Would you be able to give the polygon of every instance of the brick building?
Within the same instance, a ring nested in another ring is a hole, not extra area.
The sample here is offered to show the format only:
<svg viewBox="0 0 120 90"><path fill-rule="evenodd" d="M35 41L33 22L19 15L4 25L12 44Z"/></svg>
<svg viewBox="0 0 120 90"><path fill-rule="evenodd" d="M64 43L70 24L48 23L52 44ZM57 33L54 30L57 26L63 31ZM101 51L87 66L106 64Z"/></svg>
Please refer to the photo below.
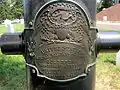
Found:
<svg viewBox="0 0 120 90"><path fill-rule="evenodd" d="M104 9L100 12L97 14L97 21L105 21L116 22L120 22L120 4L117 4L113 6L106 9Z"/></svg>

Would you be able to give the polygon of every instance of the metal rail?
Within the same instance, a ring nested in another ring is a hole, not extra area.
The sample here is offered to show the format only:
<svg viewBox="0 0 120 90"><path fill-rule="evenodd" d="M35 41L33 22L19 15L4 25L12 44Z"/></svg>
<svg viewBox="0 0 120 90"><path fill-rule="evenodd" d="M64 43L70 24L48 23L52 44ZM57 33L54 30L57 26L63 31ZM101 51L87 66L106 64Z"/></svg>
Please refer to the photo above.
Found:
<svg viewBox="0 0 120 90"><path fill-rule="evenodd" d="M22 54L24 53L24 44L23 40L22 33L6 33L2 35L0 35L0 44L1 50L3 54L11 55Z"/></svg>
<svg viewBox="0 0 120 90"><path fill-rule="evenodd" d="M102 32L104 33L100 33L98 34L97 43L97 51L100 52L108 52L109 53L118 52L118 51L120 48L120 33L110 32Z"/></svg>

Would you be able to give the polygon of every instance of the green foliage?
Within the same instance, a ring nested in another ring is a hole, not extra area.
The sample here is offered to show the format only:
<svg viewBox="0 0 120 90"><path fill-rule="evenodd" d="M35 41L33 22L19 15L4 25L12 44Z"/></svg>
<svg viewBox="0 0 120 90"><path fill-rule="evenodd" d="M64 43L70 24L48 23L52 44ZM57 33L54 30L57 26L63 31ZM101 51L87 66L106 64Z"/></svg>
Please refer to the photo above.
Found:
<svg viewBox="0 0 120 90"><path fill-rule="evenodd" d="M97 12L99 12L103 10L104 8L108 8L114 5L115 4L115 0L101 0L101 2L97 3Z"/></svg>
<svg viewBox="0 0 120 90"><path fill-rule="evenodd" d="M10 56L2 55L0 52L0 90L27 90L25 89L26 87L26 80L25 76L26 78L25 67L25 62L23 57L21 56Z"/></svg>
<svg viewBox="0 0 120 90"><path fill-rule="evenodd" d="M120 79L120 67L117 67L115 64L115 59L116 55L117 54L113 53L105 54L107 53L103 53L98 55L97 63L96 68L97 66L96 71L97 71L96 74L96 90L120 90L120 83L119 85Z"/></svg>
<svg viewBox="0 0 120 90"><path fill-rule="evenodd" d="M97 6L97 12L99 12L101 7L101 3L99 2L98 1L96 8Z"/></svg>
<svg viewBox="0 0 120 90"><path fill-rule="evenodd" d="M5 20L7 18L8 19L12 19L12 15L10 5L10 3L4 2L0 5L0 20Z"/></svg>
<svg viewBox="0 0 120 90"><path fill-rule="evenodd" d="M11 2L5 1L4 2L0 4L0 20L11 19L9 20L19 18L23 17L23 0L11 0Z"/></svg>
<svg viewBox="0 0 120 90"><path fill-rule="evenodd" d="M114 1L113 3L113 0L103 0L102 3L102 8L107 8L113 5Z"/></svg>
<svg viewBox="0 0 120 90"><path fill-rule="evenodd" d="M15 19L16 18L22 18L23 16L23 0L12 0L12 4L13 6L11 8Z"/></svg>

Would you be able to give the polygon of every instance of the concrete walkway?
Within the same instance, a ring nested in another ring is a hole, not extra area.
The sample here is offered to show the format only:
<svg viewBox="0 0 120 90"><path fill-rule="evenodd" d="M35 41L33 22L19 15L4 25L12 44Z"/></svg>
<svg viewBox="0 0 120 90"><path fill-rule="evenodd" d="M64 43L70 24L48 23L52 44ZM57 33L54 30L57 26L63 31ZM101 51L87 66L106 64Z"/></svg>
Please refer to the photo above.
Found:
<svg viewBox="0 0 120 90"><path fill-rule="evenodd" d="M103 29L108 30L120 30L120 23L106 23L100 22L102 23L98 22L97 22L96 26L100 29L101 29L105 30Z"/></svg>

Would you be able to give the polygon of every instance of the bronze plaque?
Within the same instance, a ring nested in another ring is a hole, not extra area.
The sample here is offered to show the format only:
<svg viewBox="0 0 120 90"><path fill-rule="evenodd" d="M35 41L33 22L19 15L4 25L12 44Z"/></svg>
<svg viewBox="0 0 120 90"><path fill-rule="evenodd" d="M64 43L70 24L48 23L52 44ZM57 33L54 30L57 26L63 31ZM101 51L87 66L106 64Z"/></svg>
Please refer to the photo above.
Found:
<svg viewBox="0 0 120 90"><path fill-rule="evenodd" d="M90 56L89 51L90 53L90 44L89 27L88 19L85 14L85 13L81 7L74 3L65 1L60 1L62 2L55 2L49 3L40 9L36 16L34 23L34 32L32 36L32 40L29 42L31 43L30 45L34 55L35 64L38 69L40 73L40 74L44 75L49 78L57 80L67 80L78 77L83 74L85 73L86 67L87 67Z"/></svg>

